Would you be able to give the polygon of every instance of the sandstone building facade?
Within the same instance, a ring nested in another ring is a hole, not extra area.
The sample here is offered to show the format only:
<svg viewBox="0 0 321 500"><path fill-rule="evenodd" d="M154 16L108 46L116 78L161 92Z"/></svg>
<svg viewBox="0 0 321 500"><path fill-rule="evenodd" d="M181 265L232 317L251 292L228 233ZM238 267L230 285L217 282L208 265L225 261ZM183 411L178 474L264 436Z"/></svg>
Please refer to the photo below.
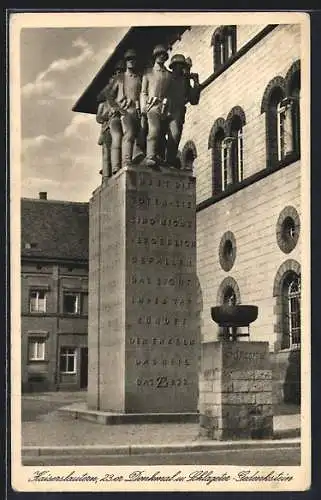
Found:
<svg viewBox="0 0 321 500"><path fill-rule="evenodd" d="M194 159L194 172L197 178L197 251L198 273L203 300L202 333L203 343L216 337L218 329L212 321L209 313L211 306L220 304L227 300L244 304L256 304L259 308L258 318L251 327L251 340L268 340L274 368L274 399L298 402L300 397L300 354L301 336L300 305L301 249L300 227L301 213L300 108L300 25L254 26L241 25L225 27L192 27L172 49L190 55L203 83L203 88L199 106L188 108L181 145L184 162L188 157Z"/></svg>
<svg viewBox="0 0 321 500"><path fill-rule="evenodd" d="M253 304L259 307L259 317L251 327L250 339L268 341L274 370L274 401L300 402L301 294L301 240L300 233L301 217L300 88L300 62L301 40L300 25L240 25L223 26L135 27L130 29L95 78L73 107L75 111L96 113L96 96L111 78L115 66L128 48L134 48L141 56L141 65L147 67L155 43L167 44L171 52L191 57L193 64L192 71L198 72L201 85L201 96L198 106L188 105L179 153L182 165L192 164L197 181L197 269L202 310L201 324L202 342L217 340L220 330L211 320L210 309L227 301L238 304Z"/></svg>

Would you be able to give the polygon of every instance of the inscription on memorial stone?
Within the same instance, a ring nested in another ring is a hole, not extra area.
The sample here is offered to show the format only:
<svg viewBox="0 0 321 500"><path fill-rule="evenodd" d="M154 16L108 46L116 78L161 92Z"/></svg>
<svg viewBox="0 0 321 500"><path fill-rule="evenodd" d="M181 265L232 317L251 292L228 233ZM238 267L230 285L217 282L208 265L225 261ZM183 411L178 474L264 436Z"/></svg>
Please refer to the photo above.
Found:
<svg viewBox="0 0 321 500"><path fill-rule="evenodd" d="M96 322L89 325L93 354L99 350L100 356L89 355L90 388L96 391L97 408L104 411L122 411L128 413L158 413L197 412L198 386L198 364L200 349L198 315L196 309L196 240L195 179L188 174L164 171L159 173L151 170L122 170L98 191L92 203L92 219L101 220L92 238L90 271L95 282L95 293L100 296L100 308L91 309L90 318L96 317ZM96 359L96 366L90 361Z"/></svg>
<svg viewBox="0 0 321 500"><path fill-rule="evenodd" d="M152 173L131 173L130 189L127 194L130 214L127 227L127 236L132 243L128 249L126 260L127 285L126 294L128 298L126 323L131 325L127 355L127 366L130 374L127 385L130 400L145 400L153 411L197 411L197 367L199 342L197 338L197 320L195 316L196 256L195 193L195 182L193 178L181 180L169 175L160 177Z"/></svg>

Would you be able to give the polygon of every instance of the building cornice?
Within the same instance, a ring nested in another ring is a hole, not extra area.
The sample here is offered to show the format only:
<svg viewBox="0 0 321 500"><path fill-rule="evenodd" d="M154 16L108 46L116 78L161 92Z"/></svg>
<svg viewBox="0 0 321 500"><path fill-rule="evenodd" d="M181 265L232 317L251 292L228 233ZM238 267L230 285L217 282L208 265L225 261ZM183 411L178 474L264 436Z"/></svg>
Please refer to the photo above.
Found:
<svg viewBox="0 0 321 500"><path fill-rule="evenodd" d="M47 264L54 264L62 266L65 265L71 266L74 265L78 265L86 267L88 267L89 262L88 259L73 259L55 258L43 256L30 256L21 254L21 264L26 263L40 263L44 265Z"/></svg>

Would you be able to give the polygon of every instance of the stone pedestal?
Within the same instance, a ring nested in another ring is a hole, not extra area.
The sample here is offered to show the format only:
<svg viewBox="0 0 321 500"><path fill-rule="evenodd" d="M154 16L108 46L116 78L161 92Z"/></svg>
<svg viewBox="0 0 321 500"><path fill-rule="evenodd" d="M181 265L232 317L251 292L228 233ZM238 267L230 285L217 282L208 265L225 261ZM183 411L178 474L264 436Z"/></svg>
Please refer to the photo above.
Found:
<svg viewBox="0 0 321 500"><path fill-rule="evenodd" d="M272 374L269 357L269 347L268 342L228 342L210 342L202 345L202 365L199 385L200 397L200 423L201 435L214 439L221 440L254 439L271 438L273 433L272 384Z"/></svg>
<svg viewBox="0 0 321 500"><path fill-rule="evenodd" d="M158 172L148 169L130 169L124 168L95 191L90 202L89 293L89 322L88 343L89 351L88 408L99 411L125 413L188 413L197 411L198 391L198 365L200 353L199 320L196 309L196 241L195 178L188 174L169 169Z"/></svg>

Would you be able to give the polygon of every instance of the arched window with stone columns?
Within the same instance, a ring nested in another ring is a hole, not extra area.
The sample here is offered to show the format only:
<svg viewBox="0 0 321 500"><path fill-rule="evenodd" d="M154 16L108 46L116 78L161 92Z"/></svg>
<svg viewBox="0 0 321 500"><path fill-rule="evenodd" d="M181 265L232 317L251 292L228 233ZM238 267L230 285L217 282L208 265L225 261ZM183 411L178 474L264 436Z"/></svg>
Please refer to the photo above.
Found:
<svg viewBox="0 0 321 500"><path fill-rule="evenodd" d="M295 349L300 348L301 342L301 266L296 260L288 259L279 267L274 281L273 294L275 298L274 315L275 319L274 326L274 331L277 335L275 347L275 351L287 349Z"/></svg>
<svg viewBox="0 0 321 500"><path fill-rule="evenodd" d="M236 25L228 25L224 26L219 26L214 32L212 36L211 43L212 48L213 46L213 61L214 71L218 71L222 67L229 61L236 52L237 47L236 40Z"/></svg>
<svg viewBox="0 0 321 500"><path fill-rule="evenodd" d="M285 157L288 152L290 152L290 139L289 135L290 125L290 121L285 101L286 93L286 87L284 78L280 76L277 76L270 81L265 90L261 105L261 113L265 113L266 119L266 140L267 162L267 167L272 168L278 165Z"/></svg>
<svg viewBox="0 0 321 500"><path fill-rule="evenodd" d="M246 124L246 119L244 111L240 106L234 106L230 111L226 119L226 124L228 135L230 139L230 159L232 178L232 183L236 183L242 181L244 177L244 156L243 158L244 145L243 128Z"/></svg>

